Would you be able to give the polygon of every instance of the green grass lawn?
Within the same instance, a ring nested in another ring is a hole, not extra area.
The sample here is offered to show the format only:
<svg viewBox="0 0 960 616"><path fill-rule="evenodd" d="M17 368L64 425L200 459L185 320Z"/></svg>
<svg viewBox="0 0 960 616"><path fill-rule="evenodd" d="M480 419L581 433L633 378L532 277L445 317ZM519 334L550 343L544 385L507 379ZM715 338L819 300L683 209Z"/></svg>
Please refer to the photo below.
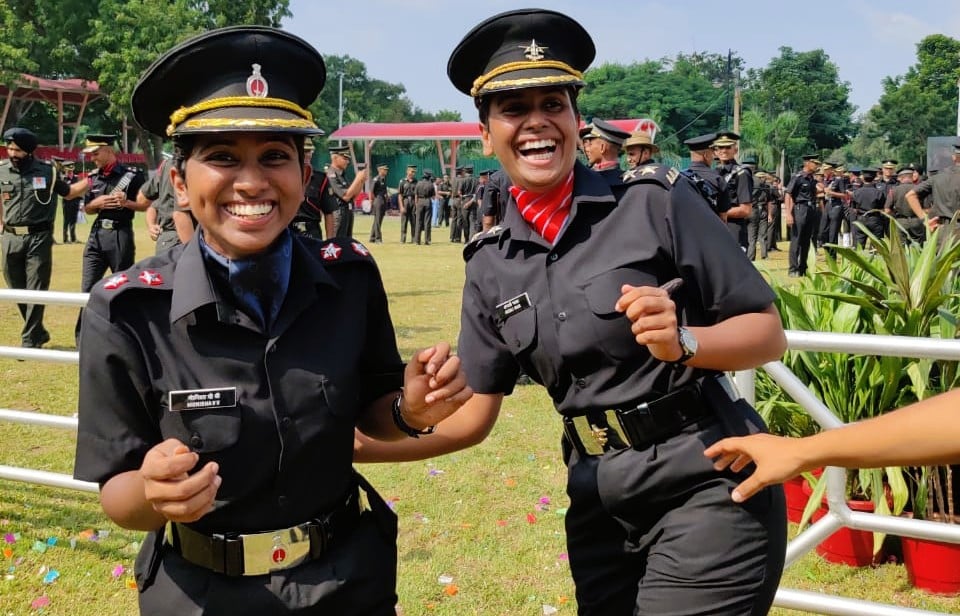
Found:
<svg viewBox="0 0 960 616"><path fill-rule="evenodd" d="M546 604L564 614L576 614L563 533L565 471L559 456L560 425L543 390L526 385L507 398L500 420L488 440L474 449L429 461L391 465L366 465L361 470L394 506L400 518L400 605L403 615L541 615ZM118 529L102 515L94 495L0 481L0 527L3 573L0 583L0 616L38 614L32 603L42 600L42 614L115 616L136 614L136 591L128 588L140 534ZM383 273L402 354L407 358L415 349L442 340L456 342L463 271L459 245L449 243L447 229L435 229L431 246L400 245L398 218L386 218L383 244L370 247ZM909 588L903 567L892 565L860 570L830 565L810 554L786 572L784 586L954 613L960 612L960 600L930 597ZM76 366L0 360L0 407L72 415L76 407ZM74 435L66 431L0 423L0 463L68 473L72 470ZM53 290L78 290L82 245L56 245ZM48 348L72 350L76 308L50 307L45 318L53 339ZM14 304L0 304L0 345L18 345L21 320ZM153 248L138 215L138 257L152 255ZM786 252L778 252L766 264L773 275L785 275ZM363 242L368 236L371 217L358 215L355 235ZM80 225L80 238L86 238L88 225Z"/></svg>

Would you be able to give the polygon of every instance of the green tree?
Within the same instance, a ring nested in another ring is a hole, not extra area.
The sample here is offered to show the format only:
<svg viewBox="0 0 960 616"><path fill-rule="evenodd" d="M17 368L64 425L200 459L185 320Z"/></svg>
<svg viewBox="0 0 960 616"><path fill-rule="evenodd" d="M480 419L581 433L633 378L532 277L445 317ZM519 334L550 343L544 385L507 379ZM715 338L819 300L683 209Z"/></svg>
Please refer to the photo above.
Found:
<svg viewBox="0 0 960 616"><path fill-rule="evenodd" d="M868 113L875 126L875 134L884 137L893 147L898 159L908 161L924 161L927 136L954 135L956 124L957 83L960 78L960 41L941 34L936 34L924 38L917 46L917 63L908 69L906 75L885 78L883 82L884 91L877 105Z"/></svg>
<svg viewBox="0 0 960 616"><path fill-rule="evenodd" d="M798 114L793 111L784 111L772 119L765 116L757 110L748 110L743 113L741 121L741 157L748 155L755 155L760 169L772 169L779 168L782 158L793 161L799 154L807 138L797 134L801 124Z"/></svg>
<svg viewBox="0 0 960 616"><path fill-rule="evenodd" d="M779 56L772 59L766 69L749 69L744 92L744 108L758 109L765 117L774 118L781 112L792 111L797 113L800 123L797 134L808 139L808 147L819 150L836 148L847 142L854 131L852 116L855 107L849 102L850 84L840 80L837 67L822 49L798 53L789 47L781 47Z"/></svg>
<svg viewBox="0 0 960 616"><path fill-rule="evenodd" d="M4 31L4 36L0 38L0 83L8 87L13 87L20 81L22 73L34 73L39 68L29 55L29 41L34 37L33 25L28 24L21 26L16 15L7 3L0 4L0 30ZM13 109L7 124L14 124L20 115L20 109Z"/></svg>
<svg viewBox="0 0 960 616"><path fill-rule="evenodd" d="M293 15L289 9L289 0L276 0L265 2L261 0L192 0L189 5L198 14L207 17L206 29L242 24L254 24L280 27L283 18Z"/></svg>

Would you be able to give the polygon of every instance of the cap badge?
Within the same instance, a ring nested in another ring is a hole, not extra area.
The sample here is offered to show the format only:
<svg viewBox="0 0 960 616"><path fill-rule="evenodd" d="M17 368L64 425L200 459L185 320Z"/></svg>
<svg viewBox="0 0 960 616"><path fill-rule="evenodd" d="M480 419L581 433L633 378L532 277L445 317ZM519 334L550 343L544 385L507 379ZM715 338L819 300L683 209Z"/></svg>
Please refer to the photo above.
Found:
<svg viewBox="0 0 960 616"><path fill-rule="evenodd" d="M253 72L246 82L246 90L248 95L252 97L265 98L268 94L268 83L262 75L260 71L262 66L258 64L252 64Z"/></svg>
<svg viewBox="0 0 960 616"><path fill-rule="evenodd" d="M532 61L539 61L545 58L543 52L549 48L547 47L542 47L537 45L535 39L532 39L529 46L518 46L525 51L525 59Z"/></svg>

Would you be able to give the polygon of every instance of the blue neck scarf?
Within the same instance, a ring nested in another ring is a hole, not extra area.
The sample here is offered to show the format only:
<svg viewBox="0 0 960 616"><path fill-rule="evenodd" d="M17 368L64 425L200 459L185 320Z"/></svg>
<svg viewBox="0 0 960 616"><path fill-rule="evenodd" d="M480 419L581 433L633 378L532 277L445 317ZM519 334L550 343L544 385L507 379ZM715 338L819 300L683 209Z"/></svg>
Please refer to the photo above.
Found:
<svg viewBox="0 0 960 616"><path fill-rule="evenodd" d="M285 230L273 244L262 253L247 258L232 260L219 254L205 242L202 228L199 234L200 248L213 278L224 285L240 309L258 323L265 332L270 331L278 315L289 286L292 257L292 237L289 230Z"/></svg>

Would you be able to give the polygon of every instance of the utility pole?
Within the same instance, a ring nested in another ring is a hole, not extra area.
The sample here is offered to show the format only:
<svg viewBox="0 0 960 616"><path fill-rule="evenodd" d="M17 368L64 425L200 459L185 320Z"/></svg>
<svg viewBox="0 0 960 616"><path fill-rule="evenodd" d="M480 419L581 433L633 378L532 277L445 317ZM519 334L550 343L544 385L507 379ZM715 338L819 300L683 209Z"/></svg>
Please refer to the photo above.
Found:
<svg viewBox="0 0 960 616"><path fill-rule="evenodd" d="M960 80L959 78L957 83L958 87L958 99L957 122L957 128L956 132L957 136L960 136Z"/></svg>
<svg viewBox="0 0 960 616"><path fill-rule="evenodd" d="M343 82L344 72L338 72L339 82L339 94L338 117L338 129L342 128L343 120ZM342 140L338 140L338 145L342 145Z"/></svg>

